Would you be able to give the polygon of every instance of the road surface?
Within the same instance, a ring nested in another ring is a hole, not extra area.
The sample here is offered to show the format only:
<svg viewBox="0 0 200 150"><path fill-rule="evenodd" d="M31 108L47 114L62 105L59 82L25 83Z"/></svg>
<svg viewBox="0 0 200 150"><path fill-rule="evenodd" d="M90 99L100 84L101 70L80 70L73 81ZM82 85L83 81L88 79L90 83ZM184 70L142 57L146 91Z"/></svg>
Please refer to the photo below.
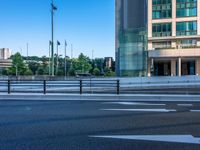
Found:
<svg viewBox="0 0 200 150"><path fill-rule="evenodd" d="M200 103L168 102L145 102L143 103L127 102L77 101L58 101L53 101L19 101L15 100L9 101L0 101L0 149L3 150L82 150L200 150Z"/></svg>

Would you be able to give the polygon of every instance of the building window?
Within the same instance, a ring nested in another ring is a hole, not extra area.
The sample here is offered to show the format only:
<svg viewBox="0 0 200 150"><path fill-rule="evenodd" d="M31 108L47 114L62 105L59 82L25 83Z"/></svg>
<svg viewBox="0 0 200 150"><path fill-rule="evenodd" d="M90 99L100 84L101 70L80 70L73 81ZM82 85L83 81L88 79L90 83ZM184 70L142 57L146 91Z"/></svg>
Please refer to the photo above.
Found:
<svg viewBox="0 0 200 150"><path fill-rule="evenodd" d="M152 18L155 19L171 18L172 16L172 4L171 0L153 0L152 10L153 10L152 14L153 14Z"/></svg>
<svg viewBox="0 0 200 150"><path fill-rule="evenodd" d="M186 17L197 16L197 0L177 0L177 6L176 4L177 12L177 17Z"/></svg>
<svg viewBox="0 0 200 150"><path fill-rule="evenodd" d="M197 40L193 39L188 39L186 40L182 40L180 41L181 47L188 47L193 46L197 46Z"/></svg>
<svg viewBox="0 0 200 150"><path fill-rule="evenodd" d="M176 35L179 36L184 36L197 35L197 21L193 21L189 22L177 22L176 25Z"/></svg>
<svg viewBox="0 0 200 150"><path fill-rule="evenodd" d="M155 42L151 43L153 44L153 49L156 49L154 50L159 49L164 49L171 48L171 41L166 41L164 42Z"/></svg>
<svg viewBox="0 0 200 150"><path fill-rule="evenodd" d="M171 23L164 23L160 24L153 24L152 33L154 38L155 37L162 37L171 36L172 34L172 28L171 30L172 26Z"/></svg>

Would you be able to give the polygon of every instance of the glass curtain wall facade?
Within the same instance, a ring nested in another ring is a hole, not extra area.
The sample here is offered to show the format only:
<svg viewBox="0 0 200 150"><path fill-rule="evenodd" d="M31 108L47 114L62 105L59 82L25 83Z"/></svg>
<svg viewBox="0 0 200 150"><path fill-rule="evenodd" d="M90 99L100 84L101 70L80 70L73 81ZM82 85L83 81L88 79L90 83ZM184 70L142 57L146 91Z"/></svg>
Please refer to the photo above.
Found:
<svg viewBox="0 0 200 150"><path fill-rule="evenodd" d="M116 72L118 76L144 76L146 75L147 65L147 58L146 54L147 46L147 4L146 0L116 0L116 68Z"/></svg>

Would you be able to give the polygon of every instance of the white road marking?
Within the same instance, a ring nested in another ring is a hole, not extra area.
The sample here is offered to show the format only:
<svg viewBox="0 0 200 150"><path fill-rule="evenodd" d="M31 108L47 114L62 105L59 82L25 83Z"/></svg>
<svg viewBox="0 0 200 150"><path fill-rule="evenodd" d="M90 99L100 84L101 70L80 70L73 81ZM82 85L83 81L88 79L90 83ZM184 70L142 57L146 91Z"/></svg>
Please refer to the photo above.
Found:
<svg viewBox="0 0 200 150"><path fill-rule="evenodd" d="M114 136L110 135L112 136L91 136L89 137L100 138L111 138L116 139L133 140L149 141L164 142L181 143L192 144L200 144L200 138L193 137L192 135L112 135Z"/></svg>
<svg viewBox="0 0 200 150"><path fill-rule="evenodd" d="M177 104L177 106L186 107L192 107L194 105L192 104Z"/></svg>
<svg viewBox="0 0 200 150"><path fill-rule="evenodd" d="M101 109L99 110L110 111L126 111L141 112L176 112L176 110L172 109Z"/></svg>
<svg viewBox="0 0 200 150"><path fill-rule="evenodd" d="M190 112L200 112L200 110L190 110Z"/></svg>
<svg viewBox="0 0 200 150"><path fill-rule="evenodd" d="M150 106L164 106L167 104L156 104L148 103L144 103L130 102L107 102L103 104L114 104L127 105L137 105Z"/></svg>

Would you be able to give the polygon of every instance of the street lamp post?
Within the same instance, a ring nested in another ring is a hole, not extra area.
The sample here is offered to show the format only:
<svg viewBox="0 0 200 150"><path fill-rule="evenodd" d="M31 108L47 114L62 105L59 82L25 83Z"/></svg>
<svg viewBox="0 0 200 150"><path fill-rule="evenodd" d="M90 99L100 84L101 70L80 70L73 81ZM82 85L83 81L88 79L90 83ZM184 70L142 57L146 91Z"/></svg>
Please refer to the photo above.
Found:
<svg viewBox="0 0 200 150"><path fill-rule="evenodd" d="M57 9L54 5L54 0L52 0L51 7L51 30L52 34L51 47L52 62L52 76L54 76L54 13Z"/></svg>
<svg viewBox="0 0 200 150"><path fill-rule="evenodd" d="M15 70L16 78L18 75L18 67L19 66L15 65L14 64Z"/></svg>
<svg viewBox="0 0 200 150"><path fill-rule="evenodd" d="M27 43L26 47L27 45L27 61L28 63L29 51L29 43Z"/></svg>
<svg viewBox="0 0 200 150"><path fill-rule="evenodd" d="M66 69L66 64L67 66L66 61L66 53L67 43L65 39L65 52L64 53L65 57L64 55L65 65L65 79L67 74Z"/></svg>
<svg viewBox="0 0 200 150"><path fill-rule="evenodd" d="M59 49L60 43L61 42L57 41L57 54L56 67L56 76L58 74L59 60Z"/></svg>
<svg viewBox="0 0 200 150"><path fill-rule="evenodd" d="M53 42L49 41L49 77L51 74L51 47L52 43Z"/></svg>

